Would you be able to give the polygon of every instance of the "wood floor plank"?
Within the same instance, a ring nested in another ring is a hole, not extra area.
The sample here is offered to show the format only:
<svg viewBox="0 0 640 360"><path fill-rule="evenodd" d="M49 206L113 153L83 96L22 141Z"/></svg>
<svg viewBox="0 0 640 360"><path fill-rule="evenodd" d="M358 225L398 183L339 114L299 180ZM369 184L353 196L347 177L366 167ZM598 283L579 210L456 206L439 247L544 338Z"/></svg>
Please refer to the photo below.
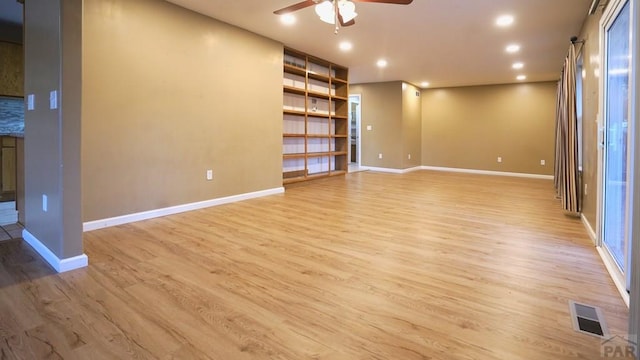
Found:
<svg viewBox="0 0 640 360"><path fill-rule="evenodd" d="M573 331L568 305L569 299L601 307L613 335L626 335L628 312L579 219L564 216L549 180L419 171L402 175L365 172L288 186L286 193L84 233L84 245L91 264L86 268L55 276L25 244L0 244L0 359L58 356L73 359L364 359L600 359L601 339Z"/></svg>

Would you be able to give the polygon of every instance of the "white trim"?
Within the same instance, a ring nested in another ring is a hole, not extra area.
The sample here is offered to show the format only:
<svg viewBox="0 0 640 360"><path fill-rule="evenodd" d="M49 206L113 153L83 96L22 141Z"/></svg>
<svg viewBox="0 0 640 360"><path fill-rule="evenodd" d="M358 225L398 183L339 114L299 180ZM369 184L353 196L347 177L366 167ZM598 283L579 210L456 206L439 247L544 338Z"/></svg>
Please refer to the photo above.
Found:
<svg viewBox="0 0 640 360"><path fill-rule="evenodd" d="M266 196L284 193L284 187L283 187L235 195L203 201L180 205L152 210L114 217L92 221L84 222L83 229L85 232L129 223L144 220L185 212L215 206L235 202Z"/></svg>
<svg viewBox="0 0 640 360"><path fill-rule="evenodd" d="M631 231L630 282L630 296L631 302L629 314L629 334L636 334L635 341L637 341L640 330L640 261L638 255L640 248L640 210L640 191L636 190L640 179L640 125L637 120L640 119L640 102L637 101L638 92L637 90L640 85L640 79L638 73L640 69L640 59L639 55L640 41L638 36L632 36L633 41L632 46L632 57L633 61L632 70L632 83L631 87L632 91L631 97L633 103L631 116L636 119L634 133L633 170L634 168L633 177L632 188L635 189L631 198L633 198L630 224L632 224ZM640 7L637 1L632 1L632 34L637 35L640 29Z"/></svg>
<svg viewBox="0 0 640 360"><path fill-rule="evenodd" d="M608 140L608 119L606 115L609 111L608 106L608 75L606 71L599 77L599 112L596 118L598 129L597 143L598 151L598 178L597 234L598 238L596 244L606 266L617 287L623 286L619 291L624 291L623 297L629 307L629 297L627 289L631 282L632 267L632 256L630 252L633 240L632 236L633 226L632 222L634 207L632 203L634 196L634 149L637 145L634 128L637 124L637 119L632 115L628 130L627 177L625 206L626 214L624 221L624 274L618 267L608 250L603 248L605 240L604 236L606 195L606 185L607 149L604 145ZM634 43L636 20L634 16L636 1L626 0L611 0L604 11L599 23L600 69L608 69L608 38L607 33L613 25L627 3L630 7L630 32L631 52L634 53L635 47ZM634 62L630 62L631 74L629 88L632 93L636 89L635 75L636 71ZM631 94L629 98L628 110L631 115L635 113L635 95Z"/></svg>
<svg viewBox="0 0 640 360"><path fill-rule="evenodd" d="M388 173L401 174L405 174L411 172L422 170L422 167L419 166L411 168L403 169L386 168L378 167L364 166L360 166L361 171L362 170L367 170L371 171Z"/></svg>
<svg viewBox="0 0 640 360"><path fill-rule="evenodd" d="M627 307L629 307L629 294L626 289L626 286L624 280L624 276L621 276L620 272L613 260L606 250L602 246L597 246L596 248L610 276L619 292Z"/></svg>
<svg viewBox="0 0 640 360"><path fill-rule="evenodd" d="M587 219L583 213L581 213L580 216L582 223L591 239L593 243L597 246L597 242L598 240L597 235L596 233Z"/></svg>
<svg viewBox="0 0 640 360"><path fill-rule="evenodd" d="M362 126L361 122L362 116L362 94L349 94L349 99L348 103L351 104L352 97L358 101L352 101L358 104L356 114L356 132L357 130L356 139L356 163L359 167L362 162L362 152L361 148L362 142L361 143L362 135ZM350 165L351 153L351 145L348 148L348 159ZM351 136L351 125L349 122L349 136ZM349 105L349 113L351 113L351 108Z"/></svg>
<svg viewBox="0 0 640 360"><path fill-rule="evenodd" d="M502 176L518 177L538 179L553 180L553 176L551 175L532 174L524 173L504 172L469 169L442 167L426 166L422 166L421 169L424 170L438 171L477 174L485 175Z"/></svg>
<svg viewBox="0 0 640 360"><path fill-rule="evenodd" d="M23 239L39 254L58 272L60 273L84 267L88 266L88 258L85 254L63 259L58 258L52 251L26 229L23 229L22 234Z"/></svg>

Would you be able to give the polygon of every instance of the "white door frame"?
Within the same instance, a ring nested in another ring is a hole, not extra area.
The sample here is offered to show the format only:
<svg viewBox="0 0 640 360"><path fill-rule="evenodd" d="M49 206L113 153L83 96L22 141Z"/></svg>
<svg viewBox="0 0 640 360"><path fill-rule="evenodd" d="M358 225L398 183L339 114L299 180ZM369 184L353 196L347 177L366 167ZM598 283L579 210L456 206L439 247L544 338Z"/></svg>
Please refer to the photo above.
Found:
<svg viewBox="0 0 640 360"><path fill-rule="evenodd" d="M633 340L637 343L640 332L640 261L638 256L631 254L631 291L630 295L631 301L630 307L629 334L636 334ZM640 29L639 23L640 19L640 9L637 0L632 0L632 24L633 34L637 34L632 41L633 70L631 80L633 92L631 95L634 100L637 96L636 92L640 84L640 80L638 76L638 69L640 69L640 59L638 57L640 46L640 39L638 36ZM632 213L629 217L632 219L631 224L640 224L640 191L636 191L633 195ZM640 144L636 143L633 155L635 165L634 180L633 188L637 188L637 184L640 179ZM637 123L640 119L640 107L636 102L632 108L632 115L636 119L635 136L635 140L640 142L640 124ZM638 249L640 249L640 226L632 226L632 249L636 249L635 253L638 254Z"/></svg>
<svg viewBox="0 0 640 360"><path fill-rule="evenodd" d="M626 275L621 273L615 261L609 253L603 246L603 223L604 215L603 211L604 201L604 174L605 162L604 149L606 142L606 120L607 106L606 101L607 79L607 42L606 33L623 8L627 1L630 3L630 11L632 20L630 28L632 41L636 41L633 35L636 20L634 15L636 0L612 0L605 10L600 22L600 72L599 111L596 119L598 131L597 141L598 145L598 164L597 173L598 185L596 234L597 238L596 243L597 249L603 261L615 284L627 305L629 305L629 295L626 289L630 283L631 265L631 254L624 254L627 259ZM628 219L625 223L625 230L627 238L631 241L630 234L632 233L631 222L633 211L631 200L634 196L633 189L633 173L628 171L632 178L627 184L627 203L626 203ZM634 142L635 121L630 121L628 132L631 137L628 154L629 158L628 164L634 164L633 146ZM636 70L634 63L630 62L632 69L630 88L633 89ZM631 110L635 109L635 96L630 94L630 114L634 114ZM635 55L636 51L632 43L631 53Z"/></svg>
<svg viewBox="0 0 640 360"><path fill-rule="evenodd" d="M361 150L361 113L362 103L361 94L349 94L349 99L348 103L351 104L352 102L358 104L356 111L356 162L359 167L361 164L362 151ZM348 155L349 161L351 158L351 135L351 121L349 124L349 140ZM351 108L349 105L349 111L351 114Z"/></svg>

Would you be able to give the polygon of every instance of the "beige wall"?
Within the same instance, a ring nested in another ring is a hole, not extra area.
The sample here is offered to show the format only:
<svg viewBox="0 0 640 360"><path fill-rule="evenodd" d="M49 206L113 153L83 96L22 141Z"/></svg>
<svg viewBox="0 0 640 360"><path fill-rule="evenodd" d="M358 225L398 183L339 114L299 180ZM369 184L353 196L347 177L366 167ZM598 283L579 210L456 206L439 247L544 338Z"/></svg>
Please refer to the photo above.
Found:
<svg viewBox="0 0 640 360"><path fill-rule="evenodd" d="M81 68L82 0L28 0L25 7L25 93L35 95L35 109L25 113L25 141L24 146L25 168L25 228L60 259L82 255L82 235L80 177L80 146ZM54 90L59 92L57 109L49 109L49 94ZM43 194L48 200L47 210L43 209Z"/></svg>
<svg viewBox="0 0 640 360"><path fill-rule="evenodd" d="M422 164L427 166L548 175L553 174L556 89L556 82L464 87L422 90ZM546 160L546 166L540 166L540 160ZM497 157L502 157L503 163L497 163Z"/></svg>
<svg viewBox="0 0 640 360"><path fill-rule="evenodd" d="M410 84L406 83L402 85L402 101L402 143L403 151L401 155L402 159L402 169L411 168L421 165L422 141L422 103L420 95L420 89Z"/></svg>
<svg viewBox="0 0 640 360"><path fill-rule="evenodd" d="M282 45L273 41L162 1L152 0L85 0L84 31L84 60L82 152L83 220L88 221L273 188L282 187ZM214 181L205 181L206 169L213 169Z"/></svg>
<svg viewBox="0 0 640 360"><path fill-rule="evenodd" d="M379 83L355 84L350 86L350 94L361 94L361 146L362 150L361 159L361 165L375 167L401 169L403 165L402 155L403 151L402 140L402 112L403 108L402 81ZM383 159L378 158L379 153L383 153ZM367 126L371 126L371 130L367 130Z"/></svg>
<svg viewBox="0 0 640 360"><path fill-rule="evenodd" d="M361 94L361 129L362 165L367 166L395 169L405 169L421 165L421 131L422 123L421 102L419 94L420 89L410 84L396 81L394 82L356 84L350 86L350 94ZM378 154L383 153L383 158L379 159ZM367 126L371 126L373 130L367 130Z"/></svg>
<svg viewBox="0 0 640 360"><path fill-rule="evenodd" d="M24 93L24 65L23 46L20 44L0 41L0 95L23 97Z"/></svg>
<svg viewBox="0 0 640 360"><path fill-rule="evenodd" d="M583 147L583 184L587 186L587 191L583 195L582 213L594 231L596 230L597 210L597 188L598 154L597 137L598 127L596 122L599 110L599 74L600 70L599 27L601 12L586 18L580 38L585 40L582 50L584 68L583 85L583 126L582 131Z"/></svg>

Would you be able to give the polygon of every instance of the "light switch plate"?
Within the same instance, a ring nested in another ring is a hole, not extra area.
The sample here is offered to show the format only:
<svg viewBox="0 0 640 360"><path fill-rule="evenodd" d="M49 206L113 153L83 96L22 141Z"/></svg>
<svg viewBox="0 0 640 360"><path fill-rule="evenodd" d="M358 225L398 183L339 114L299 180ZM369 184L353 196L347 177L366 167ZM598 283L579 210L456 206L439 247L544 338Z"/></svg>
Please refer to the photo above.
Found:
<svg viewBox="0 0 640 360"><path fill-rule="evenodd" d="M30 110L34 110L35 106L35 95L33 94L29 94L27 97L27 110L32 111Z"/></svg>
<svg viewBox="0 0 640 360"><path fill-rule="evenodd" d="M54 90L50 92L50 109L57 109L58 107L58 97L57 90Z"/></svg>

